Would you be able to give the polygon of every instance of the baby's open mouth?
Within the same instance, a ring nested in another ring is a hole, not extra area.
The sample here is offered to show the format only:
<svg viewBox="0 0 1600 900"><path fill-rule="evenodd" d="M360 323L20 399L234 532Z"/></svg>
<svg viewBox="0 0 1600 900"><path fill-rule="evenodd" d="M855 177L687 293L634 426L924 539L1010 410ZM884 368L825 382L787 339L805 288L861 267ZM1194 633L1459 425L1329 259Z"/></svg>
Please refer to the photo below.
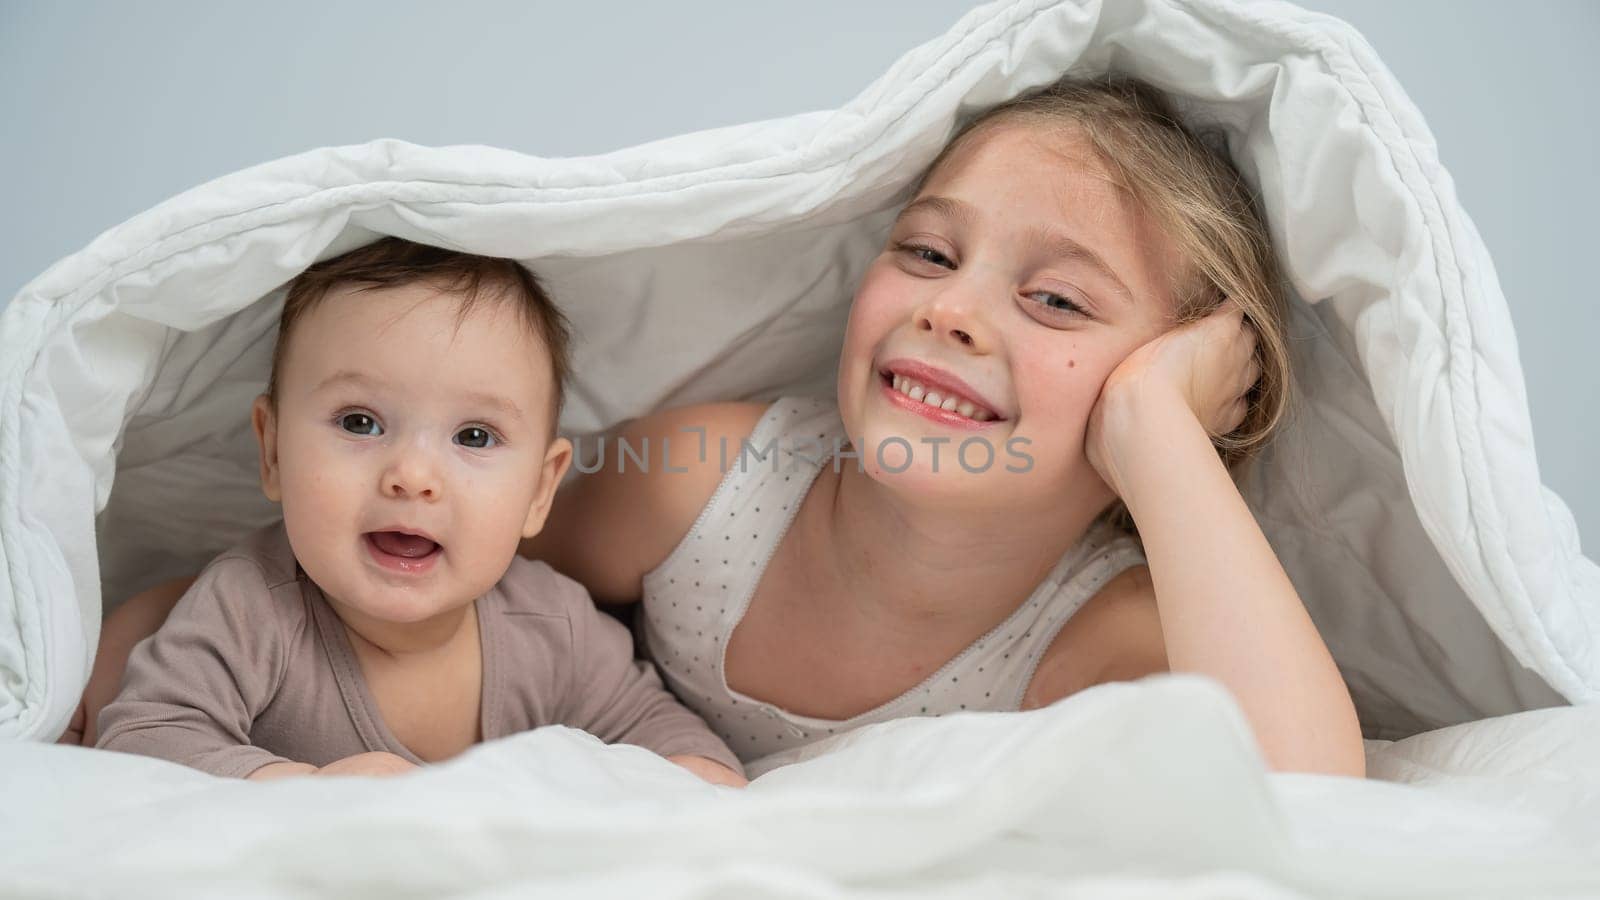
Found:
<svg viewBox="0 0 1600 900"><path fill-rule="evenodd" d="M386 555L408 560L420 560L436 553L442 548L439 544L425 536L397 531L378 531L366 533L365 537L377 551Z"/></svg>

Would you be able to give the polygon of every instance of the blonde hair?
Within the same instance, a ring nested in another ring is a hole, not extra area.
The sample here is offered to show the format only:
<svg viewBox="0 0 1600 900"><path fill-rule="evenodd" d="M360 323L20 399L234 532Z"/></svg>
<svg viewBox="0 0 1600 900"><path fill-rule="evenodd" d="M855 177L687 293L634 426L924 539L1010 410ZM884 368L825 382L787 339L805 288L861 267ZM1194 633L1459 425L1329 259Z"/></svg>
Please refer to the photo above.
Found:
<svg viewBox="0 0 1600 900"><path fill-rule="evenodd" d="M988 110L956 133L918 181L914 196L957 147L999 124L1020 124L1074 129L1089 142L1116 182L1165 230L1187 267L1175 292L1174 327L1204 318L1229 297L1236 302L1257 334L1256 360L1263 375L1247 396L1247 412L1239 428L1212 441L1229 468L1244 462L1269 440L1288 412L1292 383L1283 282L1263 219L1252 192L1224 152L1182 125L1166 97L1142 81L1112 76L1088 79L1070 77Z"/></svg>

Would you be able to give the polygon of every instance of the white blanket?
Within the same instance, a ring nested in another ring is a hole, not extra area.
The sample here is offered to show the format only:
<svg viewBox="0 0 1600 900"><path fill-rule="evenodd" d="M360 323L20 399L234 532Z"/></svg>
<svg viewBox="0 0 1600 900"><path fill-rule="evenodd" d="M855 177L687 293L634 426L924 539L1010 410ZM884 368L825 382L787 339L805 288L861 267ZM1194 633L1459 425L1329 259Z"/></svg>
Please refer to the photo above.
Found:
<svg viewBox="0 0 1600 900"><path fill-rule="evenodd" d="M1265 775L1236 705L1210 680L1169 676L1129 685L1104 685L1037 712L904 720L862 730L824 757L771 771L742 792L708 786L639 748L605 747L581 732L551 728L484 745L449 763L397 779L305 779L264 784L218 779L163 761L72 748L21 744L0 747L0 895L145 897L647 896L668 898L1011 897L1594 897L1600 886L1600 707L1562 707L1466 725L1392 744L1369 742L1372 772L1410 784L1314 776Z"/></svg>
<svg viewBox="0 0 1600 900"><path fill-rule="evenodd" d="M164 577L197 570L210 556L277 514L260 496L246 408L265 380L282 285L309 264L387 233L530 262L576 323L575 375L563 428L579 436L653 409L699 400L828 394L851 292L909 184L965 115L1074 70L1132 72L1175 94L1196 123L1220 127L1246 176L1257 186L1294 292L1293 325L1302 393L1298 416L1245 484L1245 492L1351 685L1368 737L1395 737L1491 715L1600 697L1600 569L1580 553L1571 515L1539 482L1511 321L1486 251L1457 202L1421 117L1360 37L1340 22L1281 5L1204 0L1019 0L976 9L943 37L912 51L843 109L675 138L590 159L545 159L482 147L424 148L392 141L309 152L207 183L115 228L27 285L0 316L0 736L47 739L62 730L88 673L103 608Z"/></svg>

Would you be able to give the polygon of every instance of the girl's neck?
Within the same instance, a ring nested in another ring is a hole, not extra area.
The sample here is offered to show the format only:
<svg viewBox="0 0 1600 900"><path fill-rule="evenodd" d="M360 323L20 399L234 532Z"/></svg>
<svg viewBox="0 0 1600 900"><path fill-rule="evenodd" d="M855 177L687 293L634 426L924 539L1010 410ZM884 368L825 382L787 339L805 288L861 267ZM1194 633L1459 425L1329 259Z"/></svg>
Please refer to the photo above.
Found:
<svg viewBox="0 0 1600 900"><path fill-rule="evenodd" d="M853 593L859 603L874 606L861 612L913 627L943 625L968 631L998 624L1032 593L1110 501L1104 486L1033 509L974 508L955 510L946 505L925 502L880 483L850 464L837 475L827 466L823 472L833 490L826 509L822 539L831 543L829 558L836 560L842 582L869 588Z"/></svg>

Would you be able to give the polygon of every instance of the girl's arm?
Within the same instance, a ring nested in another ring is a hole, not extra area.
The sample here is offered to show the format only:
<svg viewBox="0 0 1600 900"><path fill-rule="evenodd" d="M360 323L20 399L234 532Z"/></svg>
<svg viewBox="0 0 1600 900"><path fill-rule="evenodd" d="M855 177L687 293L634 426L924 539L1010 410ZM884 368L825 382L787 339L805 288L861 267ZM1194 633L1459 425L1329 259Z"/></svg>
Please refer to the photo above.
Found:
<svg viewBox="0 0 1600 900"><path fill-rule="evenodd" d="M1187 409L1160 410L1150 405L1134 414L1118 464L1128 487L1119 492L1138 526L1146 550L1170 670L1204 673L1225 684L1243 707L1270 766L1277 769L1363 776L1364 757L1359 726L1348 690L1296 592L1199 423Z"/></svg>
<svg viewBox="0 0 1600 900"><path fill-rule="evenodd" d="M68 731L58 742L94 747L98 740L97 718L100 712L119 692L129 657L135 645L155 632L167 618L181 597L195 581L195 576L184 576L148 589L129 599L112 612L103 622L99 641L90 676Z"/></svg>
<svg viewBox="0 0 1600 900"><path fill-rule="evenodd" d="M1091 459L1125 504L1138 526L1148 560L1168 665L1172 671L1202 673L1223 682L1241 705L1273 769L1364 776L1364 751L1353 702L1332 658L1286 574L1213 447L1200 418L1240 421L1243 407L1232 405L1255 378L1233 374L1248 369L1253 342L1243 330L1236 310L1228 309L1192 327L1175 331L1135 353L1106 383L1091 429Z"/></svg>
<svg viewBox="0 0 1600 900"><path fill-rule="evenodd" d="M520 554L543 561L584 585L596 600L605 603L631 603L642 595L642 577L661 563L689 531L722 478L717 441L725 438L735 450L750 433L767 407L761 404L727 403L682 407L631 420L604 436L604 465L590 474L581 474L558 492L543 531L521 543ZM574 444L581 452L573 462L589 464L601 438ZM635 455L625 456L618 447L625 441Z"/></svg>

